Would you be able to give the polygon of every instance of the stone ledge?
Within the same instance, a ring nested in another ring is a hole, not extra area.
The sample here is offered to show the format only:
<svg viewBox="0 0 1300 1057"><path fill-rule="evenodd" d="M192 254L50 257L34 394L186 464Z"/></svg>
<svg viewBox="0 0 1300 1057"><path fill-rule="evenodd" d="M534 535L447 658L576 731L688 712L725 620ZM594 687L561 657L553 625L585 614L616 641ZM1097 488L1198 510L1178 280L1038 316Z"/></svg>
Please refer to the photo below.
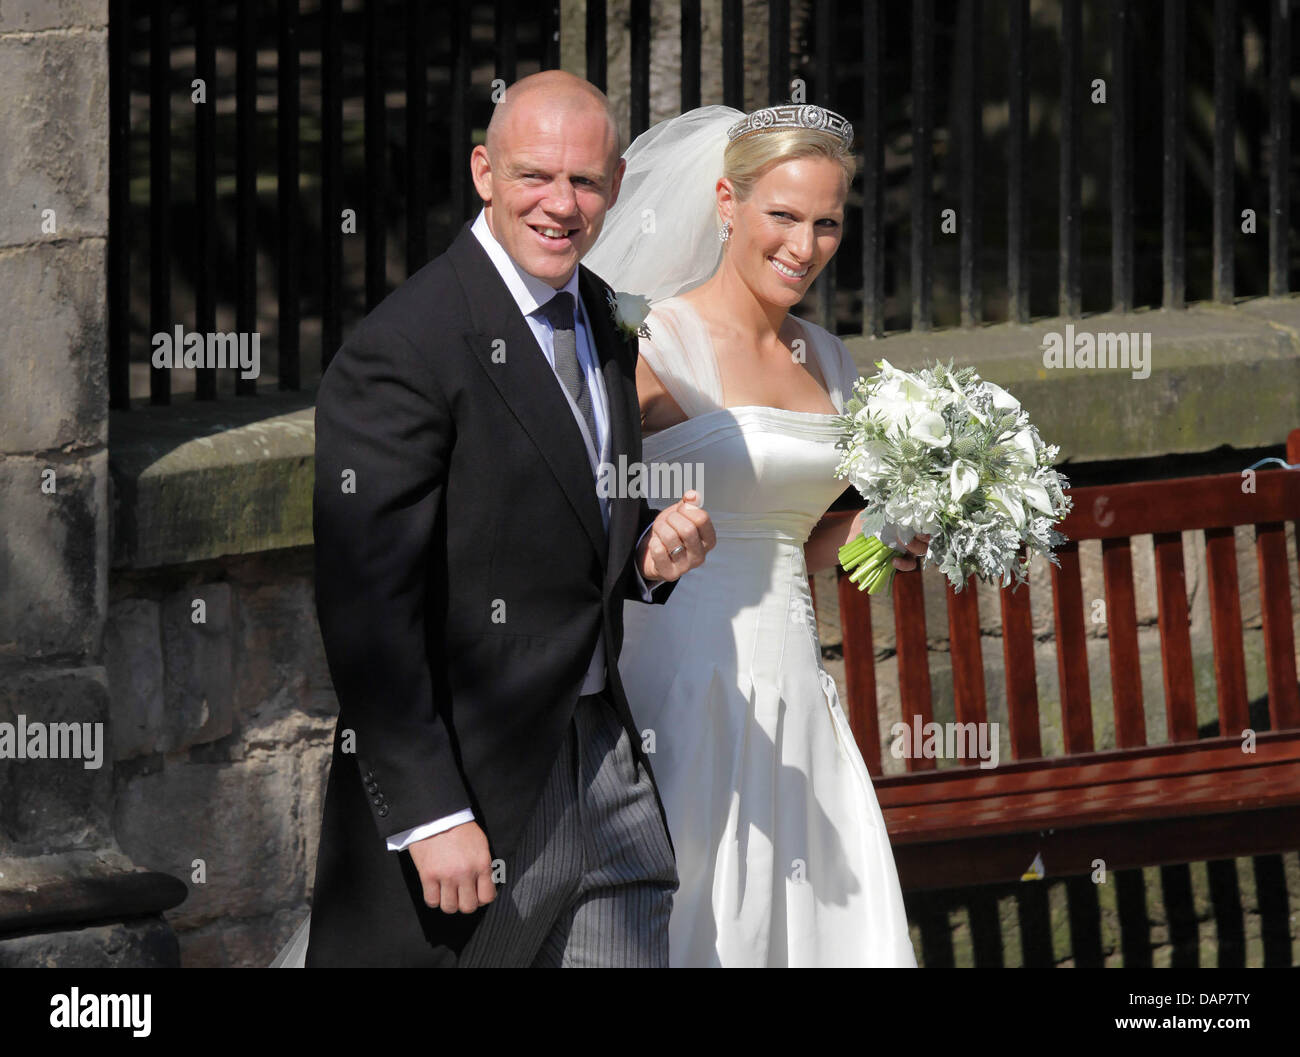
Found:
<svg viewBox="0 0 1300 1057"><path fill-rule="evenodd" d="M99 852L76 852L30 858L7 858L0 887L0 935L123 920L154 915L178 906L189 896L186 884L171 875L137 868L123 855L107 850Z"/></svg>
<svg viewBox="0 0 1300 1057"><path fill-rule="evenodd" d="M1283 445L1290 430L1300 427L1300 295L1287 298L1246 300L1232 307L1198 303L1183 311L1143 310L1128 314L1097 314L1074 320L1045 318L1026 324L997 324L968 329L900 333L880 339L856 337L844 339L860 370L870 372L881 357L906 370L935 359L976 366L982 376L1008 388L1021 402L1047 442L1060 445L1063 461L1081 463L1208 452L1223 446L1246 449ZM1063 332L1068 323L1076 332L1149 332L1151 336L1150 376L1139 379L1121 368L1044 368L1042 344L1046 332Z"/></svg>
<svg viewBox="0 0 1300 1057"><path fill-rule="evenodd" d="M146 568L310 544L314 463L314 393L278 393L203 403L193 401L110 413L110 470L115 491L112 566Z"/></svg>
<svg viewBox="0 0 1300 1057"><path fill-rule="evenodd" d="M1047 441L1061 445L1063 459L1074 464L1209 452L1225 446L1244 450L1283 445L1289 431L1300 426L1300 297L1246 301L1233 308L1200 304L1181 312L1141 311L1126 315L1095 315L1071 322L1076 331L1151 331L1151 374L1141 381L1118 369L1044 369L1041 348L1043 334L1066 326L1062 319L889 336L883 339L849 338L845 341L863 371L883 357L904 368L935 358L977 365L983 375L1011 389L1029 411ZM116 494L112 566L142 569L310 544L314 461L314 393L274 393L249 398L142 408L110 414L110 467Z"/></svg>

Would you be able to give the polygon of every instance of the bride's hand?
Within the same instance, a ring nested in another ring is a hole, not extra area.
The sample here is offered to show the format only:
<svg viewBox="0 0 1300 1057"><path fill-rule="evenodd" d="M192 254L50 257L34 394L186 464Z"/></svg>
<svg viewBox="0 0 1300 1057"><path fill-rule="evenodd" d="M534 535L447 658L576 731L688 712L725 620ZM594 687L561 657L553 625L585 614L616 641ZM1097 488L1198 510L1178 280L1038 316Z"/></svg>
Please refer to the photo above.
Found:
<svg viewBox="0 0 1300 1057"><path fill-rule="evenodd" d="M910 571L918 567L918 558L927 552L930 535L917 535L905 546L910 556L900 556L893 558L893 566L900 571Z"/></svg>
<svg viewBox="0 0 1300 1057"><path fill-rule="evenodd" d="M642 541L637 557L638 566L645 581L675 581L688 571L704 563L706 553L716 545L716 536L709 514L698 504L699 494L692 489L684 493L682 500L660 512Z"/></svg>

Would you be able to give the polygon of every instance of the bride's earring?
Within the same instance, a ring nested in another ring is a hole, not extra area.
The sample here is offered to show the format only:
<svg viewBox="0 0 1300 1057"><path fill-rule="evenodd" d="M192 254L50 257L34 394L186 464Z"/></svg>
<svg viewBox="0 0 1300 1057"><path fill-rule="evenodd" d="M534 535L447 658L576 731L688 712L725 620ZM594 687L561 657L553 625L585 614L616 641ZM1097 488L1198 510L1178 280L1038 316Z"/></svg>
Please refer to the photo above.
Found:
<svg viewBox="0 0 1300 1057"><path fill-rule="evenodd" d="M730 221L725 221L718 233L719 242L725 243L729 240L731 233L731 226Z"/></svg>

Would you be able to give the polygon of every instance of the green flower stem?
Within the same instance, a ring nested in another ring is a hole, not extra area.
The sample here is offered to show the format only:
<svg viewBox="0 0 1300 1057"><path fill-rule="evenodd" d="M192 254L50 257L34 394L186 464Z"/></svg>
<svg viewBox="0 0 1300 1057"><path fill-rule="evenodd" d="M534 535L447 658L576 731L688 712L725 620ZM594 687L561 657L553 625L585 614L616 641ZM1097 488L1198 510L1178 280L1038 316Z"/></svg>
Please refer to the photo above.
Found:
<svg viewBox="0 0 1300 1057"><path fill-rule="evenodd" d="M899 553L874 536L859 536L839 549L838 556L840 563L860 590L865 590L872 594L877 594L890 588L896 570L892 559Z"/></svg>

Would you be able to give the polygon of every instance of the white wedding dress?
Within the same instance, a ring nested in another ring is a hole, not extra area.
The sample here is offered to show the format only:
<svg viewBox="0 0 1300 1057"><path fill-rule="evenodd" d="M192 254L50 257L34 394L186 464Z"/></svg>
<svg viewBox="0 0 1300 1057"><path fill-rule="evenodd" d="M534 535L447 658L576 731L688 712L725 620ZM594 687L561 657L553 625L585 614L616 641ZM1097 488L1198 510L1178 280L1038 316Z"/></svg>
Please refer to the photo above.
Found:
<svg viewBox="0 0 1300 1057"><path fill-rule="evenodd" d="M823 668L802 547L812 529L846 485L832 474L838 462L834 416L757 406L723 407L720 378L708 331L692 306L677 297L658 302L647 320L652 338L641 340L641 354L688 419L644 439L643 462L690 465L719 540L703 566L685 574L664 606L626 605L620 672L639 728L653 733L653 768L666 809L680 877L670 924L670 959L673 966L916 966L892 851L871 781L839 702L834 680ZM820 327L800 324L838 410L859 374L842 343ZM681 496L651 498L660 509Z"/></svg>

